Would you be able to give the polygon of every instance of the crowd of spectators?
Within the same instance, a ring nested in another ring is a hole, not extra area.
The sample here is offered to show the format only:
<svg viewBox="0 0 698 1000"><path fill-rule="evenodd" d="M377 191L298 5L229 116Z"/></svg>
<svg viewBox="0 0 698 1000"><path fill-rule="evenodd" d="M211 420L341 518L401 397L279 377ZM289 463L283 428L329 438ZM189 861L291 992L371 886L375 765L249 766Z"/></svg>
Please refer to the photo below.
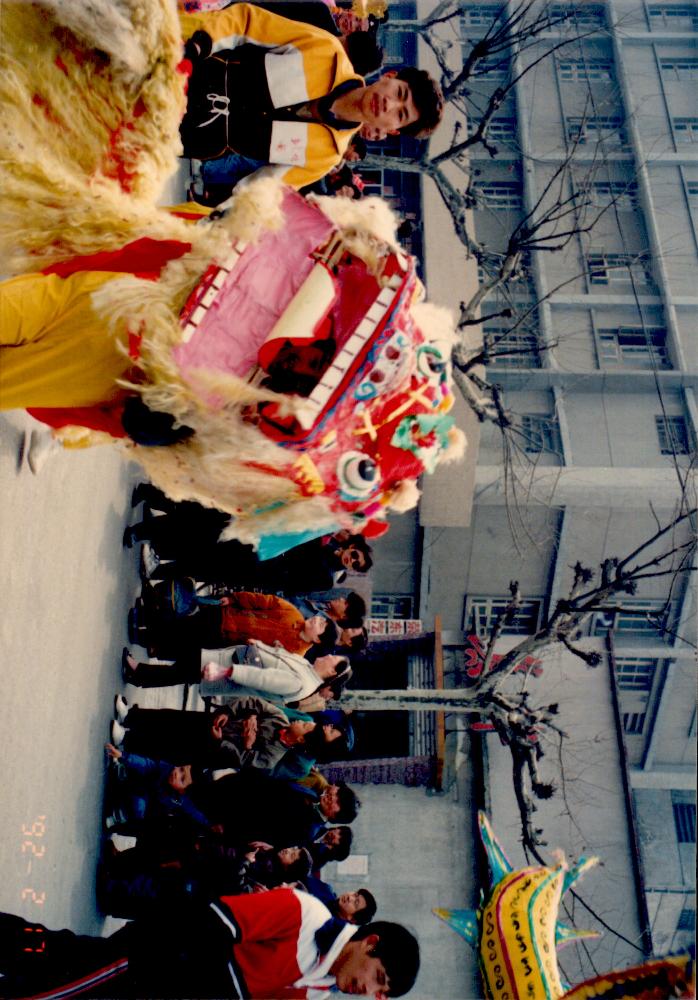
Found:
<svg viewBox="0 0 698 1000"><path fill-rule="evenodd" d="M341 709L341 693L352 677L351 659L367 645L365 599L346 585L348 573L365 574L372 565L371 550L363 537L344 531L310 541L265 562L248 546L215 540L226 521L222 515L192 503L175 503L149 484L139 484L133 491L132 506L143 506L141 519L125 529L124 545L143 544L140 560L143 593L129 621L133 641L151 655L163 649L163 659L123 649L122 672L129 696L117 695L107 751L110 763L105 849L100 867L99 900L104 911L129 919L142 916L165 901L184 897L206 898L212 893L254 893L289 884L322 900L336 917L357 925L373 920L378 904L367 888L337 895L321 874L326 863L346 859L352 847L351 824L360 809L360 798L346 784L330 784L318 769L324 764L350 757L356 740L350 714ZM138 706L136 690L177 684L198 685L206 710L153 709ZM192 600L179 607L174 597L186 572ZM117 849L124 836L129 837L127 849Z"/></svg>

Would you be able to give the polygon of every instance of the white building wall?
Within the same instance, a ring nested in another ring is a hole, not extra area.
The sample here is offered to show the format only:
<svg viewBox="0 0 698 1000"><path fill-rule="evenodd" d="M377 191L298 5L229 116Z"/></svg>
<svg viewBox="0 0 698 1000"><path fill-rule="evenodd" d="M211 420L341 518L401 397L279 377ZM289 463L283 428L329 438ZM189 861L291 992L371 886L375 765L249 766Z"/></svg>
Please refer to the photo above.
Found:
<svg viewBox="0 0 698 1000"><path fill-rule="evenodd" d="M559 647L542 654L543 674L537 686L544 687L545 701L559 703L559 727L569 734L562 747L564 785L560 777L557 748L545 741L545 756L539 764L542 780L556 779L559 787L555 796L547 801L538 801L533 824L544 828L547 845L543 852L547 858L554 849L562 850L569 862L583 856L598 856L600 862L574 888L589 906L611 926L631 941L639 943L641 924L633 893L634 877L627 808L622 786L622 763L613 711L608 661L594 671ZM559 917L565 922L603 932L601 939L570 945L558 953L564 976L574 983L594 975L592 962L600 971L639 961L641 953L603 928L581 904L568 895ZM491 809L494 827L513 867L524 866L527 861L520 845L520 819L511 786L511 756L494 735L488 739Z"/></svg>
<svg viewBox="0 0 698 1000"><path fill-rule="evenodd" d="M469 787L458 782L442 795L426 798L424 790L390 786L364 786L357 789L363 805L353 825L354 837L353 853L365 861L367 874L353 875L341 874L343 866L331 864L323 870L338 894L364 886L374 894L379 905L376 919L401 921L416 933L422 950L422 967L416 986L409 996L419 1000L471 1000L481 996L473 950L430 911L434 908L471 908L476 900L475 857Z"/></svg>

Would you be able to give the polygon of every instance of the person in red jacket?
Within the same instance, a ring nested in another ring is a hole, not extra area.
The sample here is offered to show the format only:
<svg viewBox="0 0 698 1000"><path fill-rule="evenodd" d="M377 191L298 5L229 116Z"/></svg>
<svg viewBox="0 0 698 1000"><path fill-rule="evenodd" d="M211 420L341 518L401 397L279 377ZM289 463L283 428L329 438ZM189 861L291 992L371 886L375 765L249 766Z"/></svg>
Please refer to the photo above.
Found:
<svg viewBox="0 0 698 1000"><path fill-rule="evenodd" d="M419 944L403 926L379 921L359 928L333 918L327 908L314 897L294 889L282 888L259 894L222 897L213 902L172 905L146 920L137 919L107 938L80 936L66 930L55 932L11 914L0 914L0 969L5 997L41 996L42 1000L67 1000L71 997L120 997L275 998L301 998L318 989L382 998L402 996L412 987L419 968Z"/></svg>
<svg viewBox="0 0 698 1000"><path fill-rule="evenodd" d="M237 591L219 599L218 604L202 606L198 615L192 617L191 622L200 645L211 649L247 642L250 637L271 644L277 641L289 652L304 655L313 644L319 642L327 626L327 619L317 614L307 619L288 601L273 594L266 594L247 591Z"/></svg>

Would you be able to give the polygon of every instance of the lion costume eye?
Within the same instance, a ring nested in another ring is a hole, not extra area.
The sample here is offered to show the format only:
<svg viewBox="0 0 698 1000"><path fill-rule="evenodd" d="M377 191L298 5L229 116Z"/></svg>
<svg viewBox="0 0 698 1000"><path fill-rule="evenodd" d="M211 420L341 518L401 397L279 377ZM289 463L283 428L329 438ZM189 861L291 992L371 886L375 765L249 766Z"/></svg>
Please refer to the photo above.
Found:
<svg viewBox="0 0 698 1000"><path fill-rule="evenodd" d="M430 345L419 347L417 354L417 367L420 374L429 379L438 379L446 370L447 364L441 352L436 348Z"/></svg>
<svg viewBox="0 0 698 1000"><path fill-rule="evenodd" d="M350 498L357 499L365 498L373 492L378 480L378 468L375 462L364 454L357 451L351 451L343 454L339 460L337 467L337 476L342 492Z"/></svg>

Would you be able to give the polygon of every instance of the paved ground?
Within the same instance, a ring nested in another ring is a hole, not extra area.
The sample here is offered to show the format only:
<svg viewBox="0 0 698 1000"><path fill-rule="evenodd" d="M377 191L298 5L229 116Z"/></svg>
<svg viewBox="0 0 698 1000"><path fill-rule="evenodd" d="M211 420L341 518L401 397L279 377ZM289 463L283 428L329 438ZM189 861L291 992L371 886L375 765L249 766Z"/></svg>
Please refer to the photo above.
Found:
<svg viewBox="0 0 698 1000"><path fill-rule="evenodd" d="M99 933L104 924L94 902L94 876L100 838L104 755L114 693L121 689L120 652L127 640L126 615L138 588L138 552L122 549L122 532L131 514L129 504L132 486L138 481L138 467L124 461L115 448L109 446L70 452L59 451L36 478L17 458L24 430L41 426L22 411L0 413L0 882L0 907L52 925L65 925L84 932ZM162 195L165 204L182 200L188 162L183 164ZM139 703L181 706L181 687L163 693L140 694Z"/></svg>
<svg viewBox="0 0 698 1000"><path fill-rule="evenodd" d="M133 471L111 448L60 454L48 462L39 478L15 467L22 426L34 425L28 416L13 413L0 418L0 486L2 498L2 531L0 535L0 565L2 673L0 677L0 784L3 804L0 813L0 906L50 923L64 923L93 932L101 926L93 903L94 866L99 835L103 765L101 746L106 738L111 698L119 685L119 652L126 638L126 614L137 585L135 556L122 550L121 540Z"/></svg>
<svg viewBox="0 0 698 1000"><path fill-rule="evenodd" d="M39 426L23 412L0 415L0 591L2 595L0 697L0 909L18 912L51 925L63 924L85 932L99 932L103 922L94 904L94 876L99 844L104 766L103 745L108 737L114 693L121 690L144 705L182 706L182 687L139 693L121 686L120 653L127 640L127 611L139 589L138 552L122 549L122 530L131 516L129 503L132 486L139 480L137 466L125 462L114 448L105 447L70 453L59 451L36 478L16 460L24 428Z"/></svg>

